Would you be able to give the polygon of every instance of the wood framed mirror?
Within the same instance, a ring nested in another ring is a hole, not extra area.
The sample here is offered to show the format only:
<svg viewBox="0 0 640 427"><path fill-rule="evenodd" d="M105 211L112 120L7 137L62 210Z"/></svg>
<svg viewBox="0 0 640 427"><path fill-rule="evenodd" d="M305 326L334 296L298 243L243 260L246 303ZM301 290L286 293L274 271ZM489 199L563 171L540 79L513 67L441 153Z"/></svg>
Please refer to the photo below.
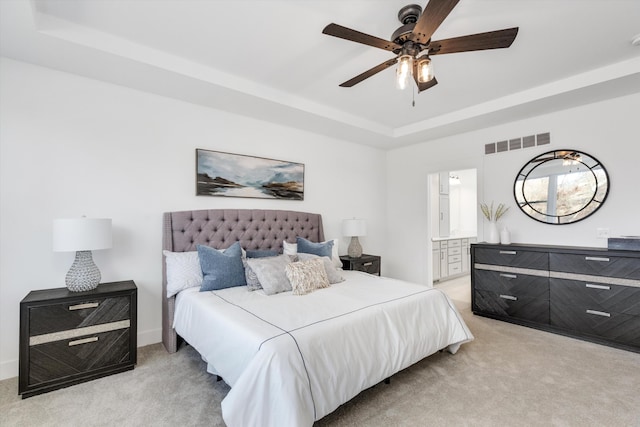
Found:
<svg viewBox="0 0 640 427"><path fill-rule="evenodd" d="M544 223L558 225L574 223L584 219L591 215L601 207L607 197L610 184L608 175L605 168L595 157L577 150L566 149L547 152L535 157L524 166L517 175L514 186L514 197L520 209L527 215L533 219Z"/></svg>

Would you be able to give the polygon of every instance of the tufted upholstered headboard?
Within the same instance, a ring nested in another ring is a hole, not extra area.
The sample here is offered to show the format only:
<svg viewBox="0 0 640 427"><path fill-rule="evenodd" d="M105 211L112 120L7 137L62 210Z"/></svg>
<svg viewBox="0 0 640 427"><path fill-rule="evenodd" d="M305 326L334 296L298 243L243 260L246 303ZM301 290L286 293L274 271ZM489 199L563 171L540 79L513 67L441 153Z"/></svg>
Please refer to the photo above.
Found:
<svg viewBox="0 0 640 427"><path fill-rule="evenodd" d="M282 240L293 242L299 236L315 242L324 241L324 235L321 215L317 214L293 211L276 210L234 209L205 210L170 212L163 214L163 250L177 252L196 251L196 245L205 245L219 249L227 248L238 240L244 249L255 250L275 250L282 251ZM165 258L163 254L162 263L163 278L162 289L162 332L164 347L171 353L177 351L178 338L172 326L175 306L175 297L166 298L167 279Z"/></svg>

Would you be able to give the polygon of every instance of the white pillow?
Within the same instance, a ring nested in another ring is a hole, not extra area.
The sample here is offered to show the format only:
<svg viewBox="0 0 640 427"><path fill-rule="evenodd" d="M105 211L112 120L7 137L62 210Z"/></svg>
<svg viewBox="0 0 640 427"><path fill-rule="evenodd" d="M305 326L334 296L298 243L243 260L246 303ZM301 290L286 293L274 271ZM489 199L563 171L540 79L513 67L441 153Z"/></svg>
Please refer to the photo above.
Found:
<svg viewBox="0 0 640 427"><path fill-rule="evenodd" d="M283 241L283 254L288 255L292 255L292 256L297 254L297 243L288 243L287 241Z"/></svg>
<svg viewBox="0 0 640 427"><path fill-rule="evenodd" d="M171 297L183 290L192 287L200 287L203 280L202 272L197 251L183 252L173 252L166 250L162 250L166 260L167 292L167 297Z"/></svg>
<svg viewBox="0 0 640 427"><path fill-rule="evenodd" d="M343 265L339 257L339 248L338 250L339 240L337 239L333 239L332 255L331 260L336 268L342 269ZM289 243L283 240L283 253L287 255L297 255L297 243ZM325 241L324 244L329 241Z"/></svg>

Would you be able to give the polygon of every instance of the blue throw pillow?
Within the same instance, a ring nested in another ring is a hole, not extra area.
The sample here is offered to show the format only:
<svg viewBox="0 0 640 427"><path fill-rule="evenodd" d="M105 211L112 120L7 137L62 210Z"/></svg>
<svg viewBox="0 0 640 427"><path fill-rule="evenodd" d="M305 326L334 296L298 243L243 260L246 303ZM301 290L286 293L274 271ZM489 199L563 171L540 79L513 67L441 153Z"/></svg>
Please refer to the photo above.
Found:
<svg viewBox="0 0 640 427"><path fill-rule="evenodd" d="M244 269L242 261L242 250L238 241L222 252L207 246L197 245L197 249L201 267L203 274L203 281L199 291L204 291L217 290L226 288L246 285L246 281Z"/></svg>
<svg viewBox="0 0 640 427"><path fill-rule="evenodd" d="M246 257L249 258L256 258L269 257L278 256L279 254L277 251L273 250L246 250Z"/></svg>
<svg viewBox="0 0 640 427"><path fill-rule="evenodd" d="M297 245L297 252L313 254L320 256L332 257L333 240L321 243L316 243L312 242L300 237L296 237Z"/></svg>

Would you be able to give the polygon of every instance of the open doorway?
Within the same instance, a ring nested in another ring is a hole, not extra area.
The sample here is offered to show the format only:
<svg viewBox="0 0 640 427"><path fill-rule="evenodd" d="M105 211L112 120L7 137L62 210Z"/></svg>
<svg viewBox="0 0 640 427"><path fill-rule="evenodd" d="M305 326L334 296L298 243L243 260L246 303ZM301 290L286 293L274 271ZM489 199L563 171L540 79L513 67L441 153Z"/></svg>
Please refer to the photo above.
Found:
<svg viewBox="0 0 640 427"><path fill-rule="evenodd" d="M432 255L432 279L434 284L439 284L446 281L469 276L471 268L470 261L470 244L477 242L477 170L473 169L444 171L429 175L430 189L429 202Z"/></svg>

